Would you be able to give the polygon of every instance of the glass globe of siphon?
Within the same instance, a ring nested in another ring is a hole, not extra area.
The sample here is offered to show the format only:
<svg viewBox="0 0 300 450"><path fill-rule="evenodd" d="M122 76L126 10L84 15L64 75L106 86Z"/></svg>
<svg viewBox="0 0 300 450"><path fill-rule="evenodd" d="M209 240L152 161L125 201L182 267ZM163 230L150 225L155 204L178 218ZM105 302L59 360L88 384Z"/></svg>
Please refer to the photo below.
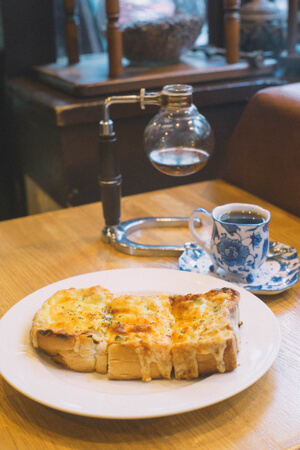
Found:
<svg viewBox="0 0 300 450"><path fill-rule="evenodd" d="M144 137L144 145L147 156L154 167L161 172L173 176L185 176L193 174L203 168L207 163L213 151L214 145L214 138L212 130L208 122L204 116L200 114L197 108L192 102L192 87L188 85L170 85L164 87L162 91L162 98L161 107L159 111L148 124L145 130Z"/></svg>

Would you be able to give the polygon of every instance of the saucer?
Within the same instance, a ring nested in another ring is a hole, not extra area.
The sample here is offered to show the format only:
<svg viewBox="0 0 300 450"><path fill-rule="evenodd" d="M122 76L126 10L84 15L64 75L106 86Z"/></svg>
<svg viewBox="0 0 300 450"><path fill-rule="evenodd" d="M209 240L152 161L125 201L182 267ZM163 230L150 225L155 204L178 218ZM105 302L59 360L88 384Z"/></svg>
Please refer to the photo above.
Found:
<svg viewBox="0 0 300 450"><path fill-rule="evenodd" d="M266 261L251 276L231 274L220 268L212 271L213 267L212 262L207 253L194 243L186 243L185 250L179 258L178 263L179 269L185 271L195 272L220 278L237 285L255 294L274 295L282 292L288 289L298 282L300 266L300 262L295 248L286 245L278 242L270 241L269 255Z"/></svg>

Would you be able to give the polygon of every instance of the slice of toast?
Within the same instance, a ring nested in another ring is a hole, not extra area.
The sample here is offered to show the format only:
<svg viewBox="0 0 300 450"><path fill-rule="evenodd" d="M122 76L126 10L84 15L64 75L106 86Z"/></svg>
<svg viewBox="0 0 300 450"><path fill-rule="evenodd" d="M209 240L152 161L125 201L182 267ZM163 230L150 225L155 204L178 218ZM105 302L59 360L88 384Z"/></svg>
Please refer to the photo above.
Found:
<svg viewBox="0 0 300 450"><path fill-rule="evenodd" d="M172 297L173 304L172 311L175 321L172 332L172 350L175 379L192 379L210 373L231 371L237 367L239 312L239 293L232 289L224 288L212 290L204 294L195 295L177 296Z"/></svg>
<svg viewBox="0 0 300 450"><path fill-rule="evenodd" d="M109 379L140 379L148 381L154 378L170 378L172 369L172 358L171 354L172 338L172 333L171 328L174 322L171 312L170 297L162 294L154 296L132 296L126 295L115 298L111 304L111 311L113 318L109 330L108 353L108 375Z"/></svg>
<svg viewBox="0 0 300 450"><path fill-rule="evenodd" d="M98 286L85 289L69 289L59 291L46 301L34 317L30 335L34 347L44 350L47 354L51 355L52 359L63 366L77 371L88 372L96 371L102 373L107 373L107 331L112 319L110 312L110 303L113 296L108 290Z"/></svg>

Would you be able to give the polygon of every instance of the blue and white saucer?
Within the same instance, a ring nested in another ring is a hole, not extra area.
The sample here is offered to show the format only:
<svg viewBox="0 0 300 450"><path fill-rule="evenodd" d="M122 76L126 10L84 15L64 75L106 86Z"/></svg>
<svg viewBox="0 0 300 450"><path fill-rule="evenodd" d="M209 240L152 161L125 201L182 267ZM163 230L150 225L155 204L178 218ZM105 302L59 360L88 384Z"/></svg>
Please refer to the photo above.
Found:
<svg viewBox="0 0 300 450"><path fill-rule="evenodd" d="M246 275L240 275L230 274L219 268L211 272L212 262L207 253L194 243L186 243L184 253L179 257L178 264L180 270L195 272L220 278L244 288L255 294L273 295L282 292L291 287L298 282L300 266L300 262L295 248L273 241L270 246L268 259L262 265L253 275L251 280L246 279Z"/></svg>

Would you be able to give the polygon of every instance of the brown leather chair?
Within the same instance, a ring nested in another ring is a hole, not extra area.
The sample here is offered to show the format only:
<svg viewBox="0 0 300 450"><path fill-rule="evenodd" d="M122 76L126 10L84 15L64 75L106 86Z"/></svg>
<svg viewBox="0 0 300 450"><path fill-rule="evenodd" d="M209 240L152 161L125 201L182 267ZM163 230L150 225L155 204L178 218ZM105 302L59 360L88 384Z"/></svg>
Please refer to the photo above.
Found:
<svg viewBox="0 0 300 450"><path fill-rule="evenodd" d="M247 106L241 118L219 163L219 168L222 178L300 217L300 82L287 85L263 89L254 95Z"/></svg>

